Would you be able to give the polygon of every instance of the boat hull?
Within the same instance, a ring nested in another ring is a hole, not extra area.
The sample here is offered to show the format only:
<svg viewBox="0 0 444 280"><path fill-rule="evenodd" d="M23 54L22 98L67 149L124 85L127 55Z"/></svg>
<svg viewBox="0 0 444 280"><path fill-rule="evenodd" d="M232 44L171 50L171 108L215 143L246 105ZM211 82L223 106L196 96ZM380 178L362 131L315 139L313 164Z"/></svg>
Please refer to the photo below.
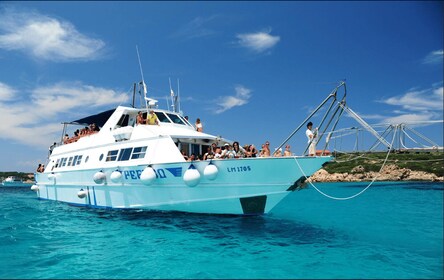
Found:
<svg viewBox="0 0 444 280"><path fill-rule="evenodd" d="M322 167L325 162L330 161L331 157L306 157L260 158L221 160L155 164L150 166L155 172L155 179L148 183L141 180L143 171L148 166L132 166L104 169L96 169L36 174L37 194L40 199L56 200L79 206L103 208L136 209L146 209L166 211L178 211L198 213L223 214L260 214L267 213L292 191L296 189L295 182L302 181ZM96 183L93 177L100 171L104 173L105 178L102 182ZM207 175L210 164L215 166L218 172ZM187 172L193 172L193 179L187 181L188 176ZM120 172L119 180L114 177L113 172ZM84 192L84 196L78 195L80 191Z"/></svg>

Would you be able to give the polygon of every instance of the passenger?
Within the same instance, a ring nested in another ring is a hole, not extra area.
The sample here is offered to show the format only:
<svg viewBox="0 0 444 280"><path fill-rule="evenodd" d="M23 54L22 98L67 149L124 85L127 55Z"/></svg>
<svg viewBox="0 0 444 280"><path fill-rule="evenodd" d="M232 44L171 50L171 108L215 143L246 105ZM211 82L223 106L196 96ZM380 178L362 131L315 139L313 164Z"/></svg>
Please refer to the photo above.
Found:
<svg viewBox="0 0 444 280"><path fill-rule="evenodd" d="M262 143L261 148L259 151L259 157L263 157L263 155L265 151L264 147L265 149L265 144L263 144Z"/></svg>
<svg viewBox="0 0 444 280"><path fill-rule="evenodd" d="M290 148L290 145L286 144L288 145L285 146L284 157L291 157L292 155Z"/></svg>
<svg viewBox="0 0 444 280"><path fill-rule="evenodd" d="M254 145L255 144L248 145L248 148L246 150L246 157L257 157L257 154L258 152Z"/></svg>
<svg viewBox="0 0 444 280"><path fill-rule="evenodd" d="M290 145L287 144L285 148L284 155L285 157L292 156L291 150L290 149Z"/></svg>
<svg viewBox="0 0 444 280"><path fill-rule="evenodd" d="M65 134L64 138L63 139L63 143L66 144L70 143L70 139L68 135L69 134Z"/></svg>
<svg viewBox="0 0 444 280"><path fill-rule="evenodd" d="M51 155L53 150L57 145L56 141L55 143L54 141L53 146L52 144L49 148L49 155ZM65 134L65 137L67 137L67 134Z"/></svg>
<svg viewBox="0 0 444 280"><path fill-rule="evenodd" d="M273 152L273 157L282 157L282 148L278 148L280 149L276 149L274 153Z"/></svg>
<svg viewBox="0 0 444 280"><path fill-rule="evenodd" d="M100 129L96 124L97 123L93 123L92 125L93 127L93 131L97 132L101 130Z"/></svg>
<svg viewBox="0 0 444 280"><path fill-rule="evenodd" d="M188 161L188 159L189 159L184 150L182 150L181 153L185 160Z"/></svg>
<svg viewBox="0 0 444 280"><path fill-rule="evenodd" d="M159 125L159 122L157 116L152 109L151 111L150 109L150 114L147 116L146 123L150 125Z"/></svg>
<svg viewBox="0 0 444 280"><path fill-rule="evenodd" d="M246 153L245 149L241 146L240 146L238 141L234 141L236 142L233 142L233 150L235 153L235 158L244 158L246 157Z"/></svg>
<svg viewBox="0 0 444 280"><path fill-rule="evenodd" d="M85 128L84 126L84 128L80 130L80 136L84 136L88 134L89 128L87 125Z"/></svg>
<svg viewBox="0 0 444 280"><path fill-rule="evenodd" d="M312 122L309 122L307 125L306 135L308 140L309 148L309 156L315 156L316 148L316 143L317 131L317 127L313 132L312 130L312 126L313 126Z"/></svg>
<svg viewBox="0 0 444 280"><path fill-rule="evenodd" d="M211 146L213 154L216 152L217 144L216 143L212 143Z"/></svg>
<svg viewBox="0 0 444 280"><path fill-rule="evenodd" d="M214 157L214 153L212 147L208 147L207 150L208 151L204 154L203 159L203 160L207 160L215 158Z"/></svg>
<svg viewBox="0 0 444 280"><path fill-rule="evenodd" d="M44 172L44 168L45 169L43 164L40 165L39 163L38 171L36 172L43 173Z"/></svg>
<svg viewBox="0 0 444 280"><path fill-rule="evenodd" d="M36 172L40 173L41 172L41 168L42 164L39 164L37 170L36 168Z"/></svg>
<svg viewBox="0 0 444 280"><path fill-rule="evenodd" d="M74 136L73 137L69 139L68 143L76 142L79 138L80 136L80 132L78 128L74 133Z"/></svg>
<svg viewBox="0 0 444 280"><path fill-rule="evenodd" d="M203 132L203 126L200 120L200 118L197 118L195 125L196 129L196 131L201 132Z"/></svg>
<svg viewBox="0 0 444 280"><path fill-rule="evenodd" d="M270 151L269 147L270 145L269 141L266 141L265 145L263 147L262 157L270 157L271 154Z"/></svg>
<svg viewBox="0 0 444 280"><path fill-rule="evenodd" d="M192 154L191 155L188 159L187 161L190 162L191 161L195 161L196 159L196 157L194 153Z"/></svg>
<svg viewBox="0 0 444 280"><path fill-rule="evenodd" d="M225 145L225 149L222 153L221 158L228 159L226 158L232 159L230 158L235 158L236 154L233 149L233 148L230 144L226 143Z"/></svg>
<svg viewBox="0 0 444 280"><path fill-rule="evenodd" d="M137 117L136 121L137 125L141 124L145 124L146 122L146 121L143 117L143 115L141 111L139 111Z"/></svg>
<svg viewBox="0 0 444 280"><path fill-rule="evenodd" d="M222 153L222 151L220 147L216 147L216 149L214 155L214 159L221 159Z"/></svg>

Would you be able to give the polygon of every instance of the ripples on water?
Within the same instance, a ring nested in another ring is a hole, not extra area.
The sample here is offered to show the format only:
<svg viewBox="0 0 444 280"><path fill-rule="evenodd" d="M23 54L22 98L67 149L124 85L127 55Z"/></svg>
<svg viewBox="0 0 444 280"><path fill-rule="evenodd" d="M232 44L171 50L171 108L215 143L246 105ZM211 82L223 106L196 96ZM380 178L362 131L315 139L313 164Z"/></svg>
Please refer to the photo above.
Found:
<svg viewBox="0 0 444 280"><path fill-rule="evenodd" d="M293 193L274 209L271 214L262 216L229 216L131 210L103 210L73 207L62 203L37 200L29 189L0 188L0 205L2 212L0 223L0 278L441 278L443 271L442 209L443 201L443 185L418 183L390 184L378 183L358 198L346 202L331 201L321 196L311 188ZM322 190L331 194L346 196L362 189L365 184L320 184Z"/></svg>

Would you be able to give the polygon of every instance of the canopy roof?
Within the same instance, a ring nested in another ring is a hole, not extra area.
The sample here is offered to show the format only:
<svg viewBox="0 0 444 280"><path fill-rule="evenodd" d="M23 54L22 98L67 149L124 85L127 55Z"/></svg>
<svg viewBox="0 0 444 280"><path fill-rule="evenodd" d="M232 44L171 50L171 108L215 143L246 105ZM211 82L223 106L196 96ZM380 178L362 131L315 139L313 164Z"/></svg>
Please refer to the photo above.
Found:
<svg viewBox="0 0 444 280"><path fill-rule="evenodd" d="M114 113L115 109L112 109L93 115L77 120L71 122L68 124L84 125L88 125L94 123L99 127L103 127L103 126L112 114Z"/></svg>

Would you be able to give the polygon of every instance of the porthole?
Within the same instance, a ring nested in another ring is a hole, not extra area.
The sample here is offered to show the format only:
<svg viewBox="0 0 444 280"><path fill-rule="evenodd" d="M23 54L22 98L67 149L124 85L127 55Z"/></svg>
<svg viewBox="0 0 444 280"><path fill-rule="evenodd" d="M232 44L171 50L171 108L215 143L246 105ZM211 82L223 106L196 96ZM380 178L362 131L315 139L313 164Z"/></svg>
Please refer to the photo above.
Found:
<svg viewBox="0 0 444 280"><path fill-rule="evenodd" d="M88 155L85 159L85 163L87 163L89 159L89 157Z"/></svg>
<svg viewBox="0 0 444 280"><path fill-rule="evenodd" d="M103 161L102 160L104 156L102 153L99 158L99 161Z"/></svg>

